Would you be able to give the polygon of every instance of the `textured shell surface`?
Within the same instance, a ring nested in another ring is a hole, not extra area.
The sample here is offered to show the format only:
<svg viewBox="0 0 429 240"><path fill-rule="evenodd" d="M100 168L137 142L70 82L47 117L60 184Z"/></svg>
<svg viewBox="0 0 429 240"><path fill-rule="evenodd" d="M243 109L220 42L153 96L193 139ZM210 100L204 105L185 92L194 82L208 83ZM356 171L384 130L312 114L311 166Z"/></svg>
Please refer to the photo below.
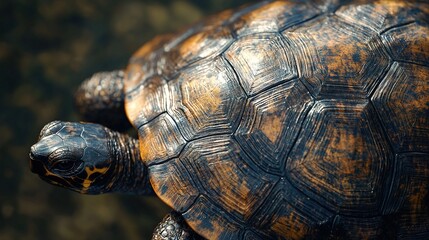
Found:
<svg viewBox="0 0 429 240"><path fill-rule="evenodd" d="M423 2L401 1L315 1L269 1L222 12L176 34L158 36L141 47L132 57L126 72L125 88L127 116L138 131L142 159L149 168L151 183L157 195L171 207L182 214L189 226L202 236L211 239L257 239L278 238L297 239L341 236L346 239L402 238L429 239L429 5Z"/></svg>

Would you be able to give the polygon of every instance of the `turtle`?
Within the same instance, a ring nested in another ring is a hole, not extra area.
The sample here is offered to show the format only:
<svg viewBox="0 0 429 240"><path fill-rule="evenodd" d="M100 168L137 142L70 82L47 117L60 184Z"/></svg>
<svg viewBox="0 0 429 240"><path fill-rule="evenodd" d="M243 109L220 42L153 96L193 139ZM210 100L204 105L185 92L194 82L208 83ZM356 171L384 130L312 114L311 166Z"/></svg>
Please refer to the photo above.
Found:
<svg viewBox="0 0 429 240"><path fill-rule="evenodd" d="M173 209L155 229L152 239L375 239L382 238L429 239L429 5L423 1L354 1L324 0L302 1L287 0L283 1L263 1L213 15L177 33L161 35L146 43L132 55L125 69L97 73L82 83L76 93L76 104L84 116L82 122L53 121L42 128L38 142L30 149L30 169L47 182L85 194L119 192L140 195L155 195ZM134 128L138 138L131 133Z"/></svg>

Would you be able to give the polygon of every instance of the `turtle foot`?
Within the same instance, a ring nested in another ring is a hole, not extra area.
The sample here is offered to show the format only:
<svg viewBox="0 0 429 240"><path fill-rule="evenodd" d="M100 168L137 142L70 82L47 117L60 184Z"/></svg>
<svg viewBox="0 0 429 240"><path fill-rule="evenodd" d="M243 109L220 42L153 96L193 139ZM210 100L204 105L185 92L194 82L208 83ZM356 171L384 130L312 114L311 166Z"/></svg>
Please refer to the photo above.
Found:
<svg viewBox="0 0 429 240"><path fill-rule="evenodd" d="M152 238L152 240L198 240L203 238L199 236L188 226L182 216L178 213L173 211L166 216L164 218L157 226L154 231Z"/></svg>

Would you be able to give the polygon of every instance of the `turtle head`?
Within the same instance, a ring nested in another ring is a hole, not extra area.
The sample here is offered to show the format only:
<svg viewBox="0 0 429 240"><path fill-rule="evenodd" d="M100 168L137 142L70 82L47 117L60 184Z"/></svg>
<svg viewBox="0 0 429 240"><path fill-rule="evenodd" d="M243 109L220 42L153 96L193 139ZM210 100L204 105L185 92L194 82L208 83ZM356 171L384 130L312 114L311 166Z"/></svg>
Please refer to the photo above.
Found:
<svg viewBox="0 0 429 240"><path fill-rule="evenodd" d="M30 156L30 165L31 171L37 174L44 180L52 184L67 188L81 193L96 194L109 191L109 186L115 167L115 162L112 158L110 151L108 129L101 125L89 123L79 123L55 121L46 125L41 131L38 142L31 147Z"/></svg>

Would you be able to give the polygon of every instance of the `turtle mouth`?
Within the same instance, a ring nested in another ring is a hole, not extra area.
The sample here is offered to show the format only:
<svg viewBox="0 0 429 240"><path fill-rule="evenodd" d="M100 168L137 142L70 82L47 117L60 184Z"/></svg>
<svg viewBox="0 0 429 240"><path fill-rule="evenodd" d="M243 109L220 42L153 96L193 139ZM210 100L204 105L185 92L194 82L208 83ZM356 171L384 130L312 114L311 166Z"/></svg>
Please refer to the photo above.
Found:
<svg viewBox="0 0 429 240"><path fill-rule="evenodd" d="M41 161L37 160L36 156L35 156L31 151L29 155L30 159L29 163L31 172L38 174L44 174L42 173L46 172L44 168L43 163Z"/></svg>

